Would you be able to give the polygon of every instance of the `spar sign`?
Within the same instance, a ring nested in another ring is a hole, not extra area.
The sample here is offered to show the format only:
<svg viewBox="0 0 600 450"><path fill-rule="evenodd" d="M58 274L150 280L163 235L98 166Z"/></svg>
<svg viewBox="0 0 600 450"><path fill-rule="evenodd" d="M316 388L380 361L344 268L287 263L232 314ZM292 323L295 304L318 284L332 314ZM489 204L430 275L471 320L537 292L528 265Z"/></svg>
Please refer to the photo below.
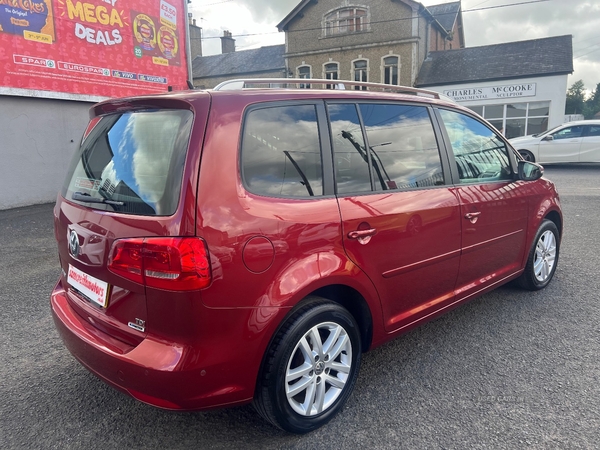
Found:
<svg viewBox="0 0 600 450"><path fill-rule="evenodd" d="M33 90L43 96L45 92L97 97L117 97L167 91L170 85L173 89L186 89L188 69L185 47L187 21L184 0L0 0L0 93Z"/></svg>

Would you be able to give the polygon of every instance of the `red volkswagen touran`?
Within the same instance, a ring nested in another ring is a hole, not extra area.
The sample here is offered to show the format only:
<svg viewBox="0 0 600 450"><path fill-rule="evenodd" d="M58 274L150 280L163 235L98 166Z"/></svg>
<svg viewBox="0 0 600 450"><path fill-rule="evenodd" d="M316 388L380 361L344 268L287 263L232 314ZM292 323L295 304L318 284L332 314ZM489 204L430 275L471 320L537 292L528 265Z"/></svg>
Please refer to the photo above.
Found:
<svg viewBox="0 0 600 450"><path fill-rule="evenodd" d="M62 273L51 296L52 314L65 345L85 367L109 384L146 403L168 409L205 409L253 402L258 412L273 424L291 432L306 433L326 423L343 407L357 379L361 354L458 305L513 279L529 290L545 288L556 270L563 224L558 194L540 166L520 159L504 138L476 114L428 91L377 86L369 83L346 83L367 90L319 89L319 80L308 80L312 89L271 88L268 84L245 90L240 82L209 90L105 101L91 108L91 118L55 206L55 230Z"/></svg>

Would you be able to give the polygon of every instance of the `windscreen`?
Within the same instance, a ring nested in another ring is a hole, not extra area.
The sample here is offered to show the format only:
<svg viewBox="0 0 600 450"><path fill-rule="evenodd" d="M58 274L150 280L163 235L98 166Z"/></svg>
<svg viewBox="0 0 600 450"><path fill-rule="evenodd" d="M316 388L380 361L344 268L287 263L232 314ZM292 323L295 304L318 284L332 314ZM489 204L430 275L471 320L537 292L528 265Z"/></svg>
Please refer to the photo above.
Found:
<svg viewBox="0 0 600 450"><path fill-rule="evenodd" d="M97 123L89 135L84 138L79 150L74 156L61 193L67 199L97 209L137 215L159 216L172 215L176 210L180 194L183 171L193 116L190 110L153 110L149 111L135 111L105 116Z"/></svg>

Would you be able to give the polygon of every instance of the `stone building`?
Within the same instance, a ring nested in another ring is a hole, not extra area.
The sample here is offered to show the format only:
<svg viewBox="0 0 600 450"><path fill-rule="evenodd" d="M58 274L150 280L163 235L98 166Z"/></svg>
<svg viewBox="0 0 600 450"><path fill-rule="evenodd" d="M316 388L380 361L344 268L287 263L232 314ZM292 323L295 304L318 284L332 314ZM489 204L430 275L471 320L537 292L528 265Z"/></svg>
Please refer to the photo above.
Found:
<svg viewBox="0 0 600 450"><path fill-rule="evenodd" d="M285 32L286 42L286 68L289 77L308 78L342 79L412 86L416 80L421 64L430 51L464 47L464 39L460 1L427 8L418 2L410 0L373 0L368 2L349 0L302 0L278 25L278 30Z"/></svg>

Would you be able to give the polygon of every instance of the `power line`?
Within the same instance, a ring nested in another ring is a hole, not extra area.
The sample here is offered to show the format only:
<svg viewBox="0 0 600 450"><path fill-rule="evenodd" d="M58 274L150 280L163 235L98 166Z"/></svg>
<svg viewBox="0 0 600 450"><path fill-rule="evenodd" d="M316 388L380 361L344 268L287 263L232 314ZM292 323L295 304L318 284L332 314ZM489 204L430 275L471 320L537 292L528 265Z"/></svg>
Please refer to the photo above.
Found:
<svg viewBox="0 0 600 450"><path fill-rule="evenodd" d="M572 59L577 59L590 54L595 52L600 51L600 48L598 48L596 49L591 51L575 57Z"/></svg>
<svg viewBox="0 0 600 450"><path fill-rule="evenodd" d="M218 5L230 2L235 0L224 0L222 1L221 1L204 5L198 6L201 7L201 8L211 6Z"/></svg>
<svg viewBox="0 0 600 450"><path fill-rule="evenodd" d="M531 0L517 3L500 5L479 8L475 8L461 11L464 13L476 12L494 9L526 5L547 2L552 0ZM396 22L406 21L415 19L412 17L407 18L392 19L377 21L372 21L368 24L374 24ZM279 34L279 31L274 32L252 33L231 35L234 37L245 37L265 35L275 34ZM285 31L288 33L292 33L310 31L318 31L322 30L322 27L316 27L312 28L308 28L289 31ZM203 39L220 39L222 36L209 36L207 37L203 37ZM436 16L450 15L454 15L457 13L441 13ZM233 0L226 0L231 1Z"/></svg>

